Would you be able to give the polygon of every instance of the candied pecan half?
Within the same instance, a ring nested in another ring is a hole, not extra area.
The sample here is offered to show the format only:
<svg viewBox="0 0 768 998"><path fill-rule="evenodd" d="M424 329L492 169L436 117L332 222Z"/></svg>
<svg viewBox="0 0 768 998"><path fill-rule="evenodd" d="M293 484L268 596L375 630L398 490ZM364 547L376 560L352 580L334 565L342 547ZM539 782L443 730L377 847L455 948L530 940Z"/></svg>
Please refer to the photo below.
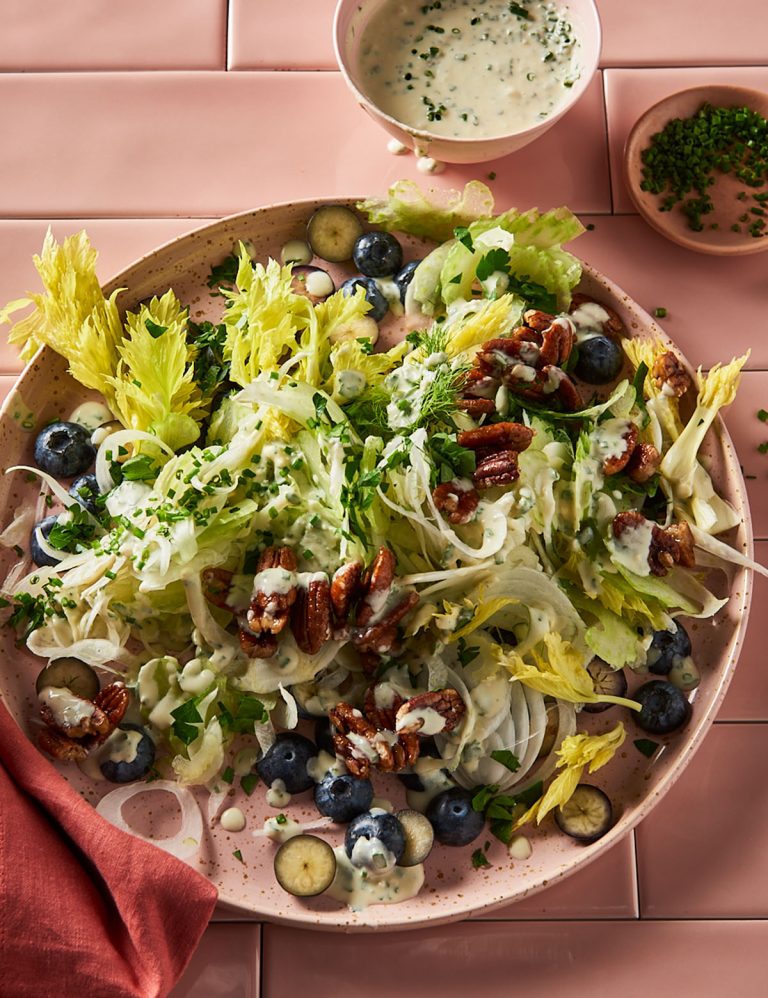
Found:
<svg viewBox="0 0 768 998"><path fill-rule="evenodd" d="M233 575L230 571L218 568L206 568L201 574L201 581L203 593L207 601L211 603L218 608L231 611L228 601Z"/></svg>
<svg viewBox="0 0 768 998"><path fill-rule="evenodd" d="M38 745L46 752L54 758L61 761L82 761L88 756L89 748L87 744L67 737L56 730L45 728L38 733Z"/></svg>
<svg viewBox="0 0 768 998"><path fill-rule="evenodd" d="M261 589L259 575L274 570L281 570L286 573L294 573L297 567L295 555L289 546L267 547L260 556L254 581L254 592L247 613L247 620L250 630L257 634L263 632L278 634L283 630L289 620L290 610L297 597L298 587L294 584L287 585L284 591L276 591L267 583Z"/></svg>
<svg viewBox="0 0 768 998"><path fill-rule="evenodd" d="M592 304L597 305L606 312L608 318L601 323L601 331L605 334L612 334L615 336L619 336L623 334L624 328L623 324L617 313L609 306L585 294L577 292L572 297L569 311L573 313L586 304Z"/></svg>
<svg viewBox="0 0 768 998"><path fill-rule="evenodd" d="M466 488L459 482L455 480L438 485L432 492L432 497L435 505L451 524L466 524L472 520L479 502L479 496L474 488Z"/></svg>
<svg viewBox="0 0 768 998"><path fill-rule="evenodd" d="M372 684L366 691L364 701L364 716L378 729L395 730L395 718L397 711L404 701L402 697L390 686L391 696L382 698L389 702L378 704L377 688L383 684Z"/></svg>
<svg viewBox="0 0 768 998"><path fill-rule="evenodd" d="M473 480L477 489L482 489L510 484L519 478L518 451L504 450L492 454L479 461L473 476Z"/></svg>
<svg viewBox="0 0 768 998"><path fill-rule="evenodd" d="M498 379L485 374L480 369L476 367L468 371L465 377L463 388L464 394L474 398L483 399L487 401L493 401L499 386Z"/></svg>
<svg viewBox="0 0 768 998"><path fill-rule="evenodd" d="M548 328L554 319L554 315L535 309L527 309L523 315L523 320L527 327L539 332L542 332Z"/></svg>
<svg viewBox="0 0 768 998"><path fill-rule="evenodd" d="M659 469L661 461L661 456L658 450L650 443L640 443L634 449L625 470L630 479L640 484L647 482Z"/></svg>
<svg viewBox="0 0 768 998"><path fill-rule="evenodd" d="M664 392L676 397L683 396L691 385L691 378L676 355L671 351L667 351L656 357L651 369L651 378L656 387Z"/></svg>
<svg viewBox="0 0 768 998"><path fill-rule="evenodd" d="M528 327L517 327L509 337L495 338L484 343L476 355L475 361L481 373L491 378L503 377L508 369L519 364L534 365L538 363L541 344L541 335Z"/></svg>
<svg viewBox="0 0 768 998"><path fill-rule="evenodd" d="M430 709L441 716L443 723L442 732L450 732L460 724L466 713L466 705L456 689L447 688L418 694L404 702L397 710L395 720L395 730L400 734L416 734L425 726L425 712Z"/></svg>
<svg viewBox="0 0 768 998"><path fill-rule="evenodd" d="M276 654L278 647L278 643L277 636L268 632L263 632L259 634L253 634L248 630L241 627L239 634L239 640L241 648L246 655L250 658L260 658L264 659L269 658Z"/></svg>
<svg viewBox="0 0 768 998"><path fill-rule="evenodd" d="M651 573L656 576L664 576L675 564L687 568L694 568L695 564L693 537L689 526L684 520L665 528L652 524L647 560ZM629 510L617 514L612 523L612 532L618 540L628 531L637 529L650 523L639 511Z"/></svg>
<svg viewBox="0 0 768 998"><path fill-rule="evenodd" d="M418 593L411 591L403 593L403 598L376 622L354 627L351 633L351 643L361 651L371 651L381 654L392 651L397 637L397 625L406 617L419 601Z"/></svg>
<svg viewBox="0 0 768 998"><path fill-rule="evenodd" d="M638 430L634 423L629 422L622 436L625 445L622 453L617 456L610 456L603 459L602 466L603 473L607 476L611 476L617 474L626 468L637 446L638 440Z"/></svg>
<svg viewBox="0 0 768 998"><path fill-rule="evenodd" d="M502 377L504 384L515 394L523 398L540 403L548 403L552 397L559 399L566 411L574 412L583 407L583 402L578 390L568 375L560 368L554 365L545 365L539 370L534 370L532 378L520 378L513 367Z"/></svg>
<svg viewBox="0 0 768 998"><path fill-rule="evenodd" d="M358 625L366 625L384 604L394 579L396 563L394 554L387 546L381 546L371 565L363 575L362 582L365 593L356 613L356 621Z"/></svg>
<svg viewBox="0 0 768 998"><path fill-rule="evenodd" d="M515 422L500 422L491 424L474 429L460 432L457 437L457 443L461 446L472 450L501 451L511 450L519 452L528 448L534 436L534 430L522 424Z"/></svg>
<svg viewBox="0 0 768 998"><path fill-rule="evenodd" d="M366 745L362 744L362 739L371 746L377 731L376 726L366 719L361 712L348 703L342 701L329 711L328 717L332 727L337 729L332 738L336 754L345 761L347 768L352 775L361 778L367 778L370 774L371 764L374 760L370 757L373 753L369 751ZM350 733L354 738L349 738Z"/></svg>
<svg viewBox="0 0 768 998"><path fill-rule="evenodd" d="M95 696L93 701L97 708L103 712L107 719L109 727L107 731L100 736L100 740L104 740L118 725L122 721L130 701L130 694L123 681L115 681L105 687Z"/></svg>
<svg viewBox="0 0 768 998"><path fill-rule="evenodd" d="M553 320L551 324L542 334L542 344L540 352L540 364L561 366L566 363L569 358L575 342L575 332L573 324L566 315Z"/></svg>
<svg viewBox="0 0 768 998"><path fill-rule="evenodd" d="M483 415L488 415L494 412L496 407L494 400L481 398L465 398L457 401L457 407L475 419Z"/></svg>
<svg viewBox="0 0 768 998"><path fill-rule="evenodd" d="M330 599L335 619L338 624L344 624L348 619L353 605L362 592L361 580L363 569L361 562L353 561L341 566L333 575L330 586Z"/></svg>
<svg viewBox="0 0 768 998"><path fill-rule="evenodd" d="M330 584L327 576L319 574L309 580L306 586L299 586L297 597L291 611L291 628L298 647L307 654L314 655L331 636L331 611Z"/></svg>

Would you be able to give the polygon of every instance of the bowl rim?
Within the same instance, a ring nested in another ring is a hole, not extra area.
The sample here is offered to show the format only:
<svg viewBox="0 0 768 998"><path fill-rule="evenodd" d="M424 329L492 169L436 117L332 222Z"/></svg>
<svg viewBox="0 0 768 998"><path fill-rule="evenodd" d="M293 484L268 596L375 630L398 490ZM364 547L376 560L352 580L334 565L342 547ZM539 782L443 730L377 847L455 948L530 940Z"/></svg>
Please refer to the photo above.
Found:
<svg viewBox="0 0 768 998"><path fill-rule="evenodd" d="M642 136L651 117L681 98L692 98L697 94L703 101L711 94L723 94L722 100L736 99L747 104L756 97L768 105L768 92L751 87L734 84L720 84L712 83L690 87L675 91L658 100L641 114L633 125L625 141L622 153L622 176L629 195L639 214L653 229L673 243L687 249L712 256L736 257L768 251L768 229L761 239L720 245L699 240L664 224L662 212L650 205L639 187L639 174L630 169L630 161L641 138L650 139L650 134Z"/></svg>
<svg viewBox="0 0 768 998"><path fill-rule="evenodd" d="M535 138L541 130L545 130L554 124L578 102L589 87L599 67L602 48L602 25L596 0L581 0L592 19L596 42L594 60L587 66L575 85L571 88L567 99L558 111L545 120L527 128L516 131L475 137L448 136L413 127L386 113L365 94L354 81L348 67L348 60L343 56L342 19L348 7L363 8L359 0L337 0L333 22L333 44L336 63L345 82L362 108L397 129L425 142L449 144L466 149L482 145L502 142L528 136ZM382 4L388 0L379 0Z"/></svg>

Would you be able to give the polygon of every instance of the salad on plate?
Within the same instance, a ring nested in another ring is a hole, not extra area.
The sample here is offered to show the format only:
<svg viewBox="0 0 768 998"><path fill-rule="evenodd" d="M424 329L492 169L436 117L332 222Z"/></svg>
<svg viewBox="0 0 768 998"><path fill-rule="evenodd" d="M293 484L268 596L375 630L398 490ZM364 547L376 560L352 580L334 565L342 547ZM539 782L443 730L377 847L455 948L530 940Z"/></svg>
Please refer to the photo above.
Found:
<svg viewBox="0 0 768 998"><path fill-rule="evenodd" d="M402 181L384 199L320 207L277 259L253 259L245 241L211 271L209 286L220 306L217 322L195 320L171 287L126 312L117 290L105 298L95 275L96 253L83 232L57 243L49 233L36 263L45 289L0 311L27 361L44 345L63 356L83 390L83 404L36 431L33 462L10 470L40 481L39 501L17 509L0 538L19 555L2 586L9 624L44 665L36 681L36 739L47 754L115 787L97 809L124 827L123 807L136 793L155 788L173 791L182 807L182 829L160 844L188 860L201 847L204 819L191 787L209 790L207 820L237 833L246 823L232 791L261 794L279 812L254 833L281 842L273 863L278 883L297 898L325 893L356 908L416 895L432 845L473 846L472 865L483 867L490 835L524 861L550 812L562 833L587 844L605 835L615 820L614 801L591 779L636 731L650 756L687 723L699 677L685 620L714 616L727 602L712 591L712 572L735 565L762 569L721 539L741 518L716 490L699 450L719 411L733 400L746 356L694 376L662 338L631 337L610 304L580 292L581 262L562 246L584 230L569 209L494 212L490 191L477 181L437 203ZM405 787L409 807L395 812L370 780L379 773L396 775ZM303 825L285 814L292 796L313 793L319 820ZM408 236L430 243L420 259L406 259ZM327 835L342 828L344 842L333 849Z"/></svg>

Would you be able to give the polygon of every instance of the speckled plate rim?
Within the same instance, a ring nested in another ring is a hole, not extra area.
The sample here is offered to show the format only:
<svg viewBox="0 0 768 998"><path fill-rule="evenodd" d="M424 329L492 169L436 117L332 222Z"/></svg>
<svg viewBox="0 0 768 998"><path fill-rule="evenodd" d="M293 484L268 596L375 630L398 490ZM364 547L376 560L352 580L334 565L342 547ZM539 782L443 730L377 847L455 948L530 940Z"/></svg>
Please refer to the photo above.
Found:
<svg viewBox="0 0 768 998"><path fill-rule="evenodd" d="M441 911L439 905L418 917L402 917L399 904L379 906L366 910L376 914L372 921L341 907L335 919L319 919L314 911L299 909L288 914L242 904L229 898L220 890L219 902L223 910L238 917L316 930L351 932L393 931L446 924L474 914L485 913L534 895L591 863L617 843L649 813L680 777L706 735L725 696L743 644L752 595L752 571L737 568L730 583L731 594L738 589L738 622L716 669L717 682L705 711L697 713L681 735L684 739L677 758L652 789L639 803L628 805L608 833L595 843L580 847L541 881L521 891L499 895L490 901L472 902L471 881L460 903ZM277 209L298 208L306 218L320 205L333 203L354 205L368 195L354 197L310 198L273 204L220 218L172 239L140 257L104 283L105 294L126 285L126 278L170 250L183 250L186 244L201 240L225 227L256 220ZM743 476L733 442L719 415L713 428L722 450L736 507L742 518L739 547L748 557L753 558L753 535L751 517ZM582 281L604 292L608 300L631 310L637 318L643 333L654 335L680 351L646 311L612 281L582 261ZM52 350L42 347L19 376L0 409L0 421L7 419L17 388L22 386L28 371ZM665 755L661 751L652 762L652 766Z"/></svg>
<svg viewBox="0 0 768 998"><path fill-rule="evenodd" d="M625 185L632 201L642 217L653 229L672 242L690 250L712 256L743 256L768 251L768 234L761 238L734 242L730 244L717 244L688 236L685 230L679 230L668 223L672 213L663 213L658 208L659 196L642 191L639 186L640 176L630 165L630 160L639 154L637 147L640 142L647 142L651 134L648 128L650 120L668 107L685 98L693 99L695 94L702 102L717 93L716 101L732 100L749 104L751 99L758 97L764 105L768 100L768 94L754 88L728 84L705 84L669 94L650 107L638 118L627 137L622 154L622 173ZM676 112L671 112L666 121L677 116Z"/></svg>

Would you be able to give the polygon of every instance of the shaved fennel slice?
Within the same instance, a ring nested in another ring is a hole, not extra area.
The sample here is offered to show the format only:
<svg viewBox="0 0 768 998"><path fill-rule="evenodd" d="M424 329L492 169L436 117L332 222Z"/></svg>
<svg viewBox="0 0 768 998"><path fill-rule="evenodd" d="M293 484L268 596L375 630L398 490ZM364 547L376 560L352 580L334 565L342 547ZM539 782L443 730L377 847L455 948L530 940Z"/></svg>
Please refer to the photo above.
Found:
<svg viewBox="0 0 768 998"><path fill-rule="evenodd" d="M515 731L516 739L514 745L504 746L511 749L519 761L529 740L530 734L530 720L528 704L522 684L513 681L510 685L510 709L515 725Z"/></svg>
<svg viewBox="0 0 768 998"><path fill-rule="evenodd" d="M576 712L573 704L561 701L557 701L558 716L558 730L550 752L540 761L540 765L532 767L528 779L521 780L519 785L515 785L515 794L521 794L540 781L546 780L556 769L558 762L557 753L566 737L576 733Z"/></svg>
<svg viewBox="0 0 768 998"><path fill-rule="evenodd" d="M96 812L116 827L158 847L183 861L190 859L198 853L202 843L203 831L203 821L202 814L193 794L188 790L171 781L158 780L151 783L136 783L120 787L105 796L96 807ZM123 816L123 809L126 803L138 794L162 791L170 793L176 798L181 809L181 826L175 835L161 839L152 839L140 834L133 829Z"/></svg>
<svg viewBox="0 0 768 998"><path fill-rule="evenodd" d="M521 684L527 703L529 716L529 734L527 742L524 746L517 745L517 755L521 765L515 775L515 782L520 782L535 763L544 740L546 729L546 708L543 694L527 686Z"/></svg>
<svg viewBox="0 0 768 998"><path fill-rule="evenodd" d="M98 449L95 464L95 472L99 488L102 493L111 491L116 485L110 470L110 459L107 454L117 456L117 450L126 444L137 442L148 442L170 456L174 457L174 451L160 438L144 431L136 429L123 429L110 434L104 439Z"/></svg>
<svg viewBox="0 0 768 998"><path fill-rule="evenodd" d="M722 562L729 563L752 570L768 578L768 568L748 557L691 523L689 525L693 535L695 546Z"/></svg>

